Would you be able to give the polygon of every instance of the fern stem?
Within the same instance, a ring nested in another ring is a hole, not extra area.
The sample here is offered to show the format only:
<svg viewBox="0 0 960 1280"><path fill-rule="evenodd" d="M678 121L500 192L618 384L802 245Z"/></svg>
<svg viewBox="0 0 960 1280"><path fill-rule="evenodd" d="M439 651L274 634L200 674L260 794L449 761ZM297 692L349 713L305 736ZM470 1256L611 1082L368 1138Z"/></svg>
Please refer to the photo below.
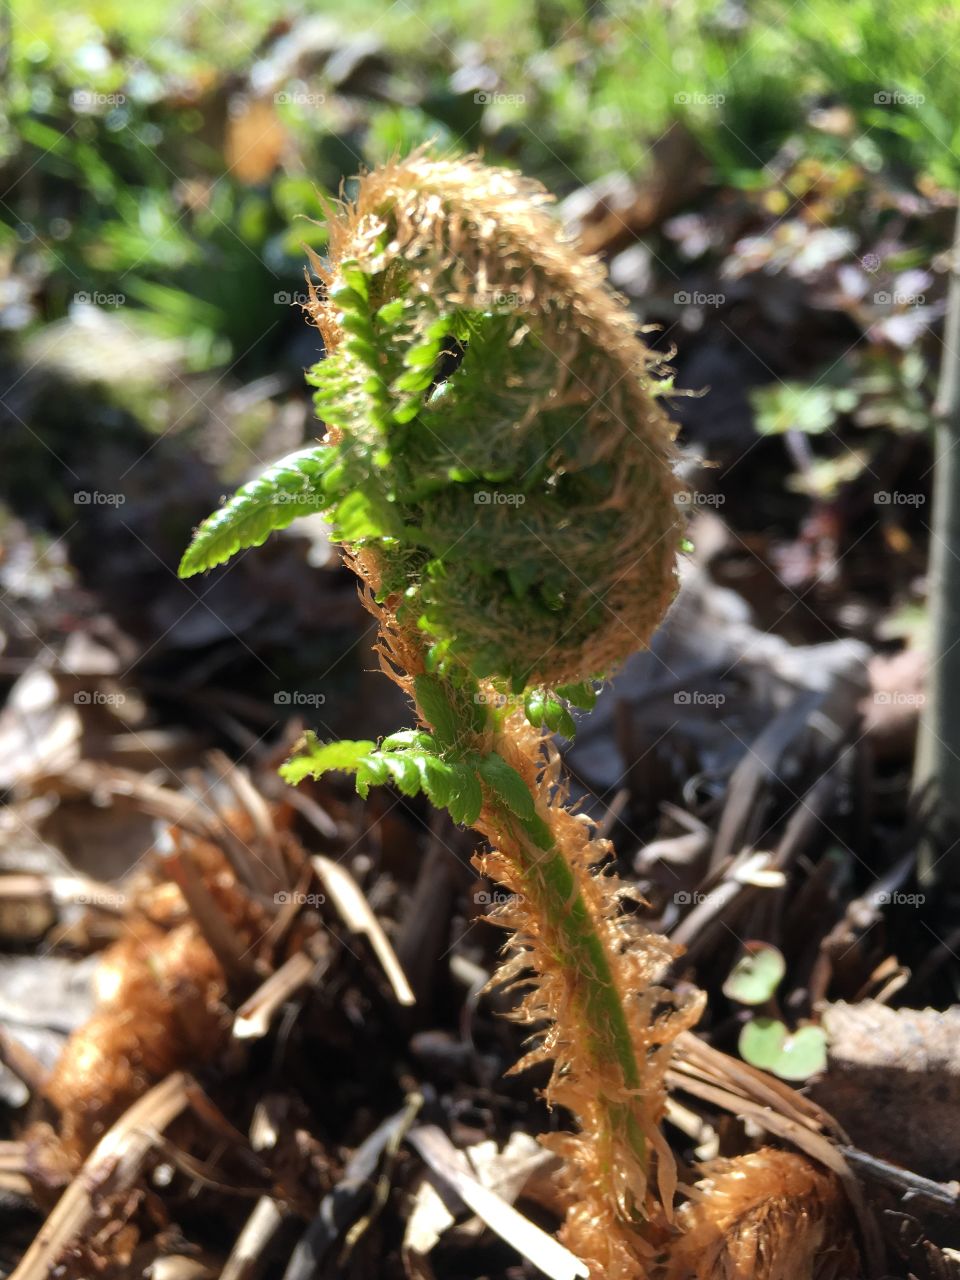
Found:
<svg viewBox="0 0 960 1280"><path fill-rule="evenodd" d="M597 1079L608 1073L604 1069L615 1065L626 1090L638 1090L642 1080L625 1011L604 942L577 880L575 871L556 844L544 851L515 831L517 849L522 853L518 870L532 909L556 949L555 959L575 985L574 995L587 1035L586 1049L598 1068ZM646 1168L646 1144L641 1130L626 1104L604 1098L612 1132L624 1127L638 1162ZM510 824L510 816L500 811L505 822Z"/></svg>

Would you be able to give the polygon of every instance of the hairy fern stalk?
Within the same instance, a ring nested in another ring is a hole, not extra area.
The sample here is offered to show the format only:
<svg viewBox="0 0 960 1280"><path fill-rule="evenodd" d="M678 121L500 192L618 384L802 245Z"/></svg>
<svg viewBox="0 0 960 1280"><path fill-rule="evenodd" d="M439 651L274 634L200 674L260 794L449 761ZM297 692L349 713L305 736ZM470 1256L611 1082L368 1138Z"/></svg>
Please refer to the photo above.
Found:
<svg viewBox="0 0 960 1280"><path fill-rule="evenodd" d="M700 1016L699 997L677 1002L656 980L673 954L667 942L619 914L616 877L592 873L611 853L587 820L567 809L552 732L573 733L570 706L592 707L596 683L649 638L673 596L679 532L671 429L650 381L653 358L636 337L629 311L608 288L599 262L581 257L561 238L538 185L474 160L439 160L420 153L362 177L353 202L329 210L329 256L312 256L311 316L322 332L327 354L309 376L327 433L322 443L282 460L202 524L180 567L184 576L208 569L305 513L324 511L379 623L381 666L415 702L421 728L371 742L309 743L283 770L291 783L335 768L354 772L359 793L390 781L408 796L419 792L486 837L491 851L476 856L479 868L514 892L498 917L514 931L512 955L499 975L526 988L518 1016L535 1028L534 1046L522 1063L552 1061L547 1097L573 1114L577 1131L546 1139L562 1154L570 1205L564 1238L599 1277L653 1275L671 1238L677 1170L659 1127L665 1106L664 1074L674 1038Z"/></svg>

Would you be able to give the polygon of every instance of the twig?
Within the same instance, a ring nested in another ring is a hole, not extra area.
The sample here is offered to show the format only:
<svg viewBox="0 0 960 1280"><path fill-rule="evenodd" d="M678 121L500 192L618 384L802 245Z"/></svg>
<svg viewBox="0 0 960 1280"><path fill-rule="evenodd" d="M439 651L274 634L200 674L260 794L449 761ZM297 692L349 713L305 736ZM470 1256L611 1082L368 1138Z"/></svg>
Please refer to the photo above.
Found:
<svg viewBox="0 0 960 1280"><path fill-rule="evenodd" d="M13 1037L4 1029L0 1027L0 1061L15 1075L20 1079L35 1098L41 1094L49 1073L46 1068L27 1047Z"/></svg>
<svg viewBox="0 0 960 1280"><path fill-rule="evenodd" d="M588 1268L575 1255L530 1221L498 1194L477 1180L462 1153L456 1149L441 1129L431 1125L422 1125L412 1129L407 1138L434 1173L453 1189L461 1200L496 1233L552 1280L576 1280L589 1275Z"/></svg>
<svg viewBox="0 0 960 1280"><path fill-rule="evenodd" d="M365 1212L373 1199L372 1182L384 1152L397 1147L414 1121L422 1100L414 1094L403 1108L381 1123L354 1153L347 1165L340 1181L320 1204L317 1214L296 1246L282 1280L313 1280L333 1246Z"/></svg>
<svg viewBox="0 0 960 1280"><path fill-rule="evenodd" d="M254 960L247 955L248 950L205 885L178 831L175 827L172 832L177 851L165 856L164 865L171 878L178 886L205 940L221 965L232 988L248 991L261 977Z"/></svg>
<svg viewBox="0 0 960 1280"><path fill-rule="evenodd" d="M937 1182L885 1161L853 1147L838 1148L848 1163L864 1176L897 1190L905 1200L921 1200L937 1212L954 1214L960 1211L960 1184L956 1181L946 1184Z"/></svg>
<svg viewBox="0 0 960 1280"><path fill-rule="evenodd" d="M68 1187L8 1280L48 1280L68 1245L89 1228L98 1215L98 1206L104 1195L129 1189L140 1176L144 1162L154 1145L154 1135L164 1130L188 1105L187 1076L179 1072L170 1075L131 1106L105 1134Z"/></svg>
<svg viewBox="0 0 960 1280"><path fill-rule="evenodd" d="M339 864L321 855L316 855L311 860L315 869L345 922L352 931L366 936L382 967L400 1004L409 1007L416 1003L415 997L394 950L356 882L347 870Z"/></svg>
<svg viewBox="0 0 960 1280"><path fill-rule="evenodd" d="M784 1083L722 1053L689 1032L680 1037L674 1066L666 1072L667 1084L740 1117L749 1117L767 1131L789 1142L836 1174L840 1179L859 1224L869 1276L884 1274L884 1246L875 1218L866 1201L857 1178L844 1157L838 1138L845 1139L843 1132L830 1115Z"/></svg>
<svg viewBox="0 0 960 1280"><path fill-rule="evenodd" d="M320 976L329 962L329 955L317 961L301 950L295 953L260 986L237 1010L233 1025L233 1036L239 1040L259 1039L266 1035L275 1013L293 994L308 983L314 975Z"/></svg>
<svg viewBox="0 0 960 1280"><path fill-rule="evenodd" d="M33 1196L33 1188L27 1173L29 1157L26 1143L11 1141L0 1141L0 1192L18 1196L29 1201Z"/></svg>
<svg viewBox="0 0 960 1280"><path fill-rule="evenodd" d="M250 1280L258 1268L258 1262L283 1222L284 1216L277 1202L269 1196L261 1196L237 1238L233 1248L220 1274L220 1280Z"/></svg>
<svg viewBox="0 0 960 1280"><path fill-rule="evenodd" d="M960 628L960 449L956 448L960 437L960 209L958 212L952 256L941 371L935 410L937 418L934 442L934 487L927 595L930 618L930 656L927 695L921 712L914 781L914 795L932 798L937 820L929 838L922 841L918 865L920 884L931 888L940 883L960 888L960 856L945 854L937 847L942 837L953 832L960 817L957 806L960 793L960 647L956 644Z"/></svg>

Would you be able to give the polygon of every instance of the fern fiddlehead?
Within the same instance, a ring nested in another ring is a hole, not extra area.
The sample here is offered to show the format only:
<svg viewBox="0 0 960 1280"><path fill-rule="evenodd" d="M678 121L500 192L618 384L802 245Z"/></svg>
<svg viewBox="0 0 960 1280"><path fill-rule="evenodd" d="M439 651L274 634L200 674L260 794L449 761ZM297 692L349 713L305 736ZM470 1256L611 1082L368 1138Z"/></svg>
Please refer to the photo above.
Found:
<svg viewBox="0 0 960 1280"><path fill-rule="evenodd" d="M610 851L585 820L566 809L558 759L544 731L573 732L569 706L591 706L594 684L649 638L673 595L678 534L670 427L650 384L651 357L635 336L631 315L606 286L599 263L579 257L560 237L538 185L472 160L436 160L420 154L362 177L354 201L330 214L329 260L310 259L320 282L309 309L324 338L327 356L310 374L326 441L285 460L240 492L199 530L180 568L185 575L208 568L307 510L325 510L379 622L382 667L414 700L422 727L375 742L311 743L284 768L290 782L334 768L355 771L358 791L390 781L408 796L420 791L489 840L480 868L515 892L499 918L514 930L515 953L501 974L529 987L517 1015L542 1031L525 1064L544 1057L554 1064L546 1096L574 1113L578 1132L552 1138L564 1157L571 1196L566 1238L603 1276L636 1276L664 1239L675 1187L674 1164L659 1130L665 1097L663 1079L671 1043L700 1013L696 999L677 1007L655 979L671 955L667 942L620 918L614 878L591 873Z"/></svg>

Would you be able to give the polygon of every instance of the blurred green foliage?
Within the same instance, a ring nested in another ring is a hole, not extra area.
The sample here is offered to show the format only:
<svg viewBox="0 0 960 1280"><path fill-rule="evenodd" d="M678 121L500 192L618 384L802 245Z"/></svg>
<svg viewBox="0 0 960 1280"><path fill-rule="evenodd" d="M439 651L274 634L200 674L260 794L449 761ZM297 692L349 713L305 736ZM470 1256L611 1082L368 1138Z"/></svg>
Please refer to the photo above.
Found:
<svg viewBox="0 0 960 1280"><path fill-rule="evenodd" d="M676 120L690 128L721 182L748 190L769 184L768 165L789 141L802 156L894 172L905 182L957 185L960 126L948 52L960 36L960 10L927 0L904 3L681 0L583 5L569 0L360 1L349 7L239 1L229 4L96 1L83 6L26 0L5 12L7 33L0 145L0 325L14 329L60 318L79 294L123 295L130 317L186 344L188 367L203 370L237 363L251 377L273 367L285 324L264 331L263 317L302 291L302 242L322 245L322 228L296 216L318 214L318 195L335 193L343 177L432 138L451 150L481 147L490 159L516 163L562 195L618 167L637 178L650 163L650 145ZM823 128L828 111L847 112L849 129Z"/></svg>

